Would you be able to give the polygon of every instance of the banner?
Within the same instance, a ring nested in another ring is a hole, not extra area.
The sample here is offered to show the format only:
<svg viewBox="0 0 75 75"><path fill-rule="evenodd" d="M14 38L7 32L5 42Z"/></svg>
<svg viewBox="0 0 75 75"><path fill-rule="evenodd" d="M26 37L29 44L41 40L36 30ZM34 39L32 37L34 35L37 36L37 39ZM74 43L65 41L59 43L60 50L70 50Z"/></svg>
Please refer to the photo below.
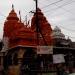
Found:
<svg viewBox="0 0 75 75"><path fill-rule="evenodd" d="M65 54L56 54L54 55L53 56L53 63L64 63L65 62L64 55Z"/></svg>
<svg viewBox="0 0 75 75"><path fill-rule="evenodd" d="M37 46L37 54L53 54L53 46Z"/></svg>

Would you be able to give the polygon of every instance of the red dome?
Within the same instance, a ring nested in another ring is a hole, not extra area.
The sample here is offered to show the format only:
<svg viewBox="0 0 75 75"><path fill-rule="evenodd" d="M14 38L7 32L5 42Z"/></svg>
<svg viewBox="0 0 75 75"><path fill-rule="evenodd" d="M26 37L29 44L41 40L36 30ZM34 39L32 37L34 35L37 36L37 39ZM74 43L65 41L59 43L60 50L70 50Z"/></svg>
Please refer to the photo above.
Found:
<svg viewBox="0 0 75 75"><path fill-rule="evenodd" d="M17 16L17 15L14 9L12 9L7 18L7 20L17 20L18 22L19 18Z"/></svg>

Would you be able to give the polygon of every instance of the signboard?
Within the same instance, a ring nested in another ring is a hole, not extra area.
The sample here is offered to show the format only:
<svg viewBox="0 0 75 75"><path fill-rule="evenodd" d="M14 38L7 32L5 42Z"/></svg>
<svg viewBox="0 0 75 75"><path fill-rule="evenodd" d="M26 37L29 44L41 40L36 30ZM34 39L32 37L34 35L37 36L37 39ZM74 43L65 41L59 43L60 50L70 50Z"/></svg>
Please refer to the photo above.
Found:
<svg viewBox="0 0 75 75"><path fill-rule="evenodd" d="M37 54L53 54L53 46L37 46Z"/></svg>
<svg viewBox="0 0 75 75"><path fill-rule="evenodd" d="M56 54L54 55L53 56L53 63L64 63L65 62L64 55L65 54Z"/></svg>

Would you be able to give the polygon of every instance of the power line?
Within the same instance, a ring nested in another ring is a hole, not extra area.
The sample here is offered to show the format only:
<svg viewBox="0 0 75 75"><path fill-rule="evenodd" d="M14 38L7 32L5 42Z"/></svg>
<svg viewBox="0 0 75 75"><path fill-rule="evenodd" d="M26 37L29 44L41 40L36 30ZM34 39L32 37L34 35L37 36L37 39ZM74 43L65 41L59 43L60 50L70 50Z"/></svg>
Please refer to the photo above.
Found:
<svg viewBox="0 0 75 75"><path fill-rule="evenodd" d="M73 15L70 11L62 7L60 8L71 14L72 15ZM54 4L57 6L59 5Z"/></svg>
<svg viewBox="0 0 75 75"><path fill-rule="evenodd" d="M53 5L62 1L64 0L61 0L54 2L47 5L41 8L44 9L50 6L51 5Z"/></svg>
<svg viewBox="0 0 75 75"><path fill-rule="evenodd" d="M62 28L69 31L74 32L75 32L75 30L69 29L65 27L61 26L60 27Z"/></svg>
<svg viewBox="0 0 75 75"><path fill-rule="evenodd" d="M42 4L43 4L44 1L46 2L48 2L48 0L43 0L43 1L41 0L37 1Z"/></svg>
<svg viewBox="0 0 75 75"><path fill-rule="evenodd" d="M75 32L75 30L69 29L60 25L58 26L68 31ZM56 25L51 25L54 26Z"/></svg>
<svg viewBox="0 0 75 75"><path fill-rule="evenodd" d="M60 27L69 31L71 30L69 29L68 29L62 26L60 26ZM65 34L63 35L67 36L71 38L75 38L75 37L73 37ZM54 24L53 26L55 26ZM74 29L73 31L75 31Z"/></svg>
<svg viewBox="0 0 75 75"><path fill-rule="evenodd" d="M51 10L54 10L61 8L74 2L75 2L75 1L72 1L72 2L65 4L61 5L56 8L52 9ZM45 11L45 12L49 12L50 10L48 10L49 11Z"/></svg>
<svg viewBox="0 0 75 75"><path fill-rule="evenodd" d="M51 11L55 11L56 9L60 9L61 8L74 2L75 2L75 1L70 1L72 2L67 2L67 4L63 3L65 4L59 6L56 8L55 8L45 11L45 13L47 13Z"/></svg>
<svg viewBox="0 0 75 75"><path fill-rule="evenodd" d="M58 26L68 31L70 31L75 32L75 30L73 30L66 28L62 26ZM70 36L65 34L65 36L67 36L71 38L75 38L75 37ZM55 26L54 24L53 26Z"/></svg>

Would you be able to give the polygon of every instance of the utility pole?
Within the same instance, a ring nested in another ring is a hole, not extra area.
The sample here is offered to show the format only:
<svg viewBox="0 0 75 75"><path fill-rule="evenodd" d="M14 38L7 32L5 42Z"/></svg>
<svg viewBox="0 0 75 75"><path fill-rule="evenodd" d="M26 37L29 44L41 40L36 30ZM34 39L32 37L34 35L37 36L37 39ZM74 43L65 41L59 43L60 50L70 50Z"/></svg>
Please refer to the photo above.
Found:
<svg viewBox="0 0 75 75"><path fill-rule="evenodd" d="M38 0L35 0L36 6L36 28L37 40L37 45L39 45L39 33L38 35L39 31L38 20L38 9L37 11L38 7Z"/></svg>
<svg viewBox="0 0 75 75"><path fill-rule="evenodd" d="M37 45L39 45L39 32L42 36L43 40L45 44L46 45L47 45L46 41L39 27L38 14L38 0L34 0L36 5L36 28L37 40Z"/></svg>
<svg viewBox="0 0 75 75"><path fill-rule="evenodd" d="M36 5L36 31L37 41L37 45L39 45L39 35L38 32L39 34L39 30L38 19L38 9L37 11L38 7L38 0L34 0Z"/></svg>

